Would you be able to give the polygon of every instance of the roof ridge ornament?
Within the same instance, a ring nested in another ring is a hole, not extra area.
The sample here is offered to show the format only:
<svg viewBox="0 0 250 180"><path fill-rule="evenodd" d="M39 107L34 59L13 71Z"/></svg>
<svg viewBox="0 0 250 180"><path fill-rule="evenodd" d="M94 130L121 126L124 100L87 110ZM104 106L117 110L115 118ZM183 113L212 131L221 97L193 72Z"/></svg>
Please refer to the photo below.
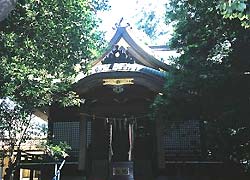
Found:
<svg viewBox="0 0 250 180"><path fill-rule="evenodd" d="M124 17L121 17L120 21L117 23L115 23L115 27L111 28L114 30L118 29L119 28L125 28L130 27L131 30L132 28L130 24L130 23L127 22L126 24L124 21Z"/></svg>

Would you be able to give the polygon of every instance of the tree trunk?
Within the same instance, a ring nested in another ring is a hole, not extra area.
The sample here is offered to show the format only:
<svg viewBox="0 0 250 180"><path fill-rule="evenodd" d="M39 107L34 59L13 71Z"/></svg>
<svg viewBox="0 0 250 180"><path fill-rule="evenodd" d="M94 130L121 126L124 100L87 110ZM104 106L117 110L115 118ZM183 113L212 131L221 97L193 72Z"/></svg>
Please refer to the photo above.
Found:
<svg viewBox="0 0 250 180"><path fill-rule="evenodd" d="M14 169L14 167L11 163L11 165L9 165L9 167L5 169L5 171L4 180L11 180L11 176Z"/></svg>
<svg viewBox="0 0 250 180"><path fill-rule="evenodd" d="M14 172L19 164L21 159L21 150L18 150L17 153L16 158L13 164L10 160L8 167L5 169L5 171L4 180L11 180L11 177Z"/></svg>

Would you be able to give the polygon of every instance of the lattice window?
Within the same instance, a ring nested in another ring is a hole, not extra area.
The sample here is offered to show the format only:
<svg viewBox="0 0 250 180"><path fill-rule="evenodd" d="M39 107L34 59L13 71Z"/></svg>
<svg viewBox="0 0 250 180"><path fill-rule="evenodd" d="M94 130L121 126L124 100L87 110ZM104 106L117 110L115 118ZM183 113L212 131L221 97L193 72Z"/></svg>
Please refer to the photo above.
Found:
<svg viewBox="0 0 250 180"><path fill-rule="evenodd" d="M55 122L53 125L53 141L54 143L65 142L71 146L71 152L70 152L72 156L77 157L79 153L79 131L80 123L78 122Z"/></svg>
<svg viewBox="0 0 250 180"><path fill-rule="evenodd" d="M92 141L92 121L88 120L90 121L87 121L87 130L86 128L87 132L86 138L87 146L88 147L89 147Z"/></svg>
<svg viewBox="0 0 250 180"><path fill-rule="evenodd" d="M201 156L200 127L200 121L191 120L189 121L179 122L174 126L170 128L166 129L163 139L163 144L165 151L165 158L166 160L191 159L195 159Z"/></svg>

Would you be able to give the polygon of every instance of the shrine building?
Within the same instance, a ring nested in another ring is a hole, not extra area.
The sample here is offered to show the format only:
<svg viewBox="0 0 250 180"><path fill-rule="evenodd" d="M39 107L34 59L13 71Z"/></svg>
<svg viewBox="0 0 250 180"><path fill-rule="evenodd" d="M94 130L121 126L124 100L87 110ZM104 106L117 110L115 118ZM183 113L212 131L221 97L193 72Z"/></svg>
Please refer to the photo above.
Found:
<svg viewBox="0 0 250 180"><path fill-rule="evenodd" d="M92 64L92 68L89 74L81 78L74 84L74 88L81 98L81 103L80 107L70 107L64 108L55 104L51 106L48 115L48 120L49 130L52 135L52 141L56 143L61 142L67 142L72 148L64 166L61 171L61 180L79 180L83 179L94 180L151 180L155 179L164 180L186 179L191 180L211 180L221 176L219 171L226 168L222 162L208 160L206 153L205 137L202 132L203 126L199 120L192 120L184 121L172 128L166 129L164 126L164 120L152 120L149 116L150 107L157 95L161 95L165 80L171 67L158 58L153 53L156 47L149 47L138 41L136 35L131 27L118 26L114 35L109 44L109 48L103 55ZM48 163L45 165L41 164L36 167L40 170L41 179L52 179L54 172L54 163ZM24 162L21 168L29 168L32 167ZM164 46L166 53L171 51Z"/></svg>
<svg viewBox="0 0 250 180"><path fill-rule="evenodd" d="M157 143L156 130L156 124L149 119L148 114L150 106L158 93L161 93L169 66L156 58L152 53L152 49L144 45L140 45L135 39L132 27L117 27L116 32L109 44L109 49L98 59L93 64L90 74L77 82L75 86L76 91L80 96L82 100L80 108L68 108L62 109L56 106L51 108L49 119L49 126L53 134L54 142L67 141L72 148L71 156L76 158L75 164L71 167L78 172L85 172L88 177L94 179L106 179L125 174L129 177L137 176L144 180L150 179L154 176L153 167L160 165L163 152L158 158L157 154L162 150L161 144Z"/></svg>

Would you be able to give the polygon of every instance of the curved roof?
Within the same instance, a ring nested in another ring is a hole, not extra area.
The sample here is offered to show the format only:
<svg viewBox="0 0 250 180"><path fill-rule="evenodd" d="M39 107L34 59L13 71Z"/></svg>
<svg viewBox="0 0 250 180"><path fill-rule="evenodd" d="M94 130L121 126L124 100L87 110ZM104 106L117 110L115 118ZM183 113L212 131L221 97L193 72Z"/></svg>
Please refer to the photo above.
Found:
<svg viewBox="0 0 250 180"><path fill-rule="evenodd" d="M93 90L97 87L102 86L105 79L133 79L133 85L139 85L145 87L151 91L156 93L162 90L165 78L169 69L169 66L163 62L156 59L152 53L153 51L148 47L135 41L133 35L131 28L125 27L117 27L116 33L111 40L109 48L103 55L92 64L92 68L90 74L79 80L75 85L76 90L80 96L88 91Z"/></svg>
<svg viewBox="0 0 250 180"><path fill-rule="evenodd" d="M132 32L132 28L124 27L117 27L116 33L115 34L109 43L109 47L105 53L91 65L95 65L101 62L112 50L119 42L122 38L129 46L127 49L128 53L132 56L136 58L140 63L146 66L153 68L153 69L162 70L168 71L170 68L170 66L159 60L153 55L152 49L138 41L136 39L134 36L135 33Z"/></svg>

